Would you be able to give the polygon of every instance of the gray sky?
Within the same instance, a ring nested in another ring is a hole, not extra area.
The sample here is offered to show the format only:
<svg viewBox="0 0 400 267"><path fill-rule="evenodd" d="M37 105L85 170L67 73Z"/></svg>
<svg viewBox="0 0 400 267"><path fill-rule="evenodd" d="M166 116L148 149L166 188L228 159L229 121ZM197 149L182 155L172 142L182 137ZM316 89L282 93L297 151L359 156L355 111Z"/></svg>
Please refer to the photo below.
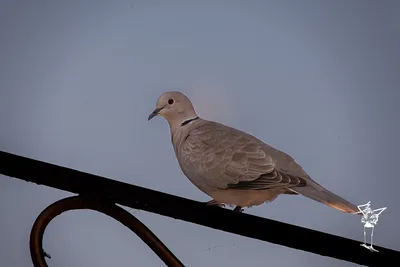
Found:
<svg viewBox="0 0 400 267"><path fill-rule="evenodd" d="M0 5L0 148L6 151L204 202L210 199L192 185L180 171L170 141L168 124L160 118L147 122L147 116L153 109L159 95L169 89L179 89L191 98L200 116L241 129L292 155L314 179L332 191L357 204L372 201L373 208L387 206L375 231L376 244L400 250L400 241L397 229L400 218L397 193L400 185L397 168L398 164L400 126L398 121L400 92L400 1L79 1L3 1ZM139 211L134 213L188 266L335 266L356 266L345 262L290 249ZM164 266L140 239L111 219L95 212L80 211L63 214L51 223L45 235L44 247L52 256L50 266L130 266L133 262L139 266ZM33 222L41 211L51 203L70 194L64 192L0 176L0 260L10 266L30 266L29 235ZM303 197L282 196L272 203L244 210L248 213L355 239L362 240L362 226L358 218L335 210Z"/></svg>

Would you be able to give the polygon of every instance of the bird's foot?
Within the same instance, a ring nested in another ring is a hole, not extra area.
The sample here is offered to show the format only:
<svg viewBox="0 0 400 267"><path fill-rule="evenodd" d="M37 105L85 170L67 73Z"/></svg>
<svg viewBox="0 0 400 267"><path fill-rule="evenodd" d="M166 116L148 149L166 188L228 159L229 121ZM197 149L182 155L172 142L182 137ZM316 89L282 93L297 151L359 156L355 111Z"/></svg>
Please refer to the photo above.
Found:
<svg viewBox="0 0 400 267"><path fill-rule="evenodd" d="M211 200L207 202L206 201L206 206L213 206L222 207L220 208L225 207L225 204L219 202L213 199L214 200Z"/></svg>
<svg viewBox="0 0 400 267"><path fill-rule="evenodd" d="M243 212L243 208L239 206L237 206L232 210L239 213Z"/></svg>

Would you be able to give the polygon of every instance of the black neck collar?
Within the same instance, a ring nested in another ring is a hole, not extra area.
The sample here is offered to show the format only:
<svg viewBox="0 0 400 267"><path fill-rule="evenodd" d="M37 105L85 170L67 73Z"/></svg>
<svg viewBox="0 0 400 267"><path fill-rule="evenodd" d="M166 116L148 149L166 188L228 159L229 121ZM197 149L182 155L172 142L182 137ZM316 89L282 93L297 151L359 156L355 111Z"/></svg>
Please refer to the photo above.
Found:
<svg viewBox="0 0 400 267"><path fill-rule="evenodd" d="M196 117L191 119L185 120L183 123L182 121L181 127L186 125L191 122L199 118L200 117Z"/></svg>

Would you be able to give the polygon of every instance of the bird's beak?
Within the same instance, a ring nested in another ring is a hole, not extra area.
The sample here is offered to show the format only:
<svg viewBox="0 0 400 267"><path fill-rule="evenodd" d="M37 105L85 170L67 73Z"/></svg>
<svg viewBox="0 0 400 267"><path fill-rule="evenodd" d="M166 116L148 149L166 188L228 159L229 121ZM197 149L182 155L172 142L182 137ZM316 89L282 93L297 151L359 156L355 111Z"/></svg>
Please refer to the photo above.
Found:
<svg viewBox="0 0 400 267"><path fill-rule="evenodd" d="M155 116L159 115L159 112L164 108L157 108L149 115L148 120L148 121L155 117Z"/></svg>

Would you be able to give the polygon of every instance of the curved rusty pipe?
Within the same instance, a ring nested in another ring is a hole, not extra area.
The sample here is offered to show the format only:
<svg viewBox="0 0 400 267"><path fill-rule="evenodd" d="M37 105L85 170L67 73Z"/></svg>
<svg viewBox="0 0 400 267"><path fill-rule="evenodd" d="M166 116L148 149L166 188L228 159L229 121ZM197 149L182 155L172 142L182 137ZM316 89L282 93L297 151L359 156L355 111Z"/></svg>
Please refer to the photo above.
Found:
<svg viewBox="0 0 400 267"><path fill-rule="evenodd" d="M158 256L167 266L176 267L180 267L184 266L174 254L141 222L130 213L113 203L107 202L107 201L89 197L76 196L64 198L52 204L42 211L35 221L30 234L30 251L32 261L35 267L48 267L44 257L47 256L42 247L43 234L50 221L62 213L71 210L76 210L87 209L94 210L107 215L118 221L127 227L142 239Z"/></svg>

